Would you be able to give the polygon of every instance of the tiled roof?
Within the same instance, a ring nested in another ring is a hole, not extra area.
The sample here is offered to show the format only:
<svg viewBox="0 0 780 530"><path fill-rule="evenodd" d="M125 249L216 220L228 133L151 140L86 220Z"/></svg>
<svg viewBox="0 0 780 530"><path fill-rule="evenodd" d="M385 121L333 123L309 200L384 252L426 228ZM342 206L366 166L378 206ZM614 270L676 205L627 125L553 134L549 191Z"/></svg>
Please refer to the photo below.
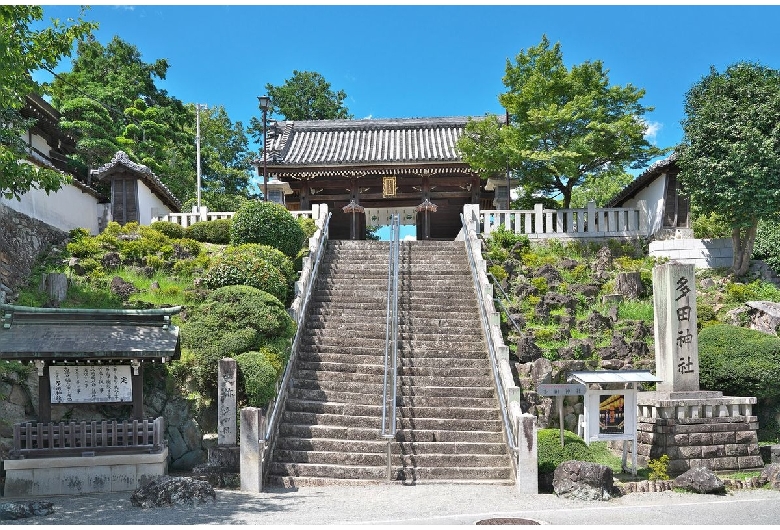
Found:
<svg viewBox="0 0 780 530"><path fill-rule="evenodd" d="M667 170L676 166L677 155L674 151L669 157L655 162L644 172L640 175L618 194L605 204L605 207L616 207L621 206L623 202L630 199L640 190L646 187Z"/></svg>
<svg viewBox="0 0 780 530"><path fill-rule="evenodd" d="M286 166L303 167L335 167L339 166L438 163L463 163L456 147L457 140L462 136L468 117L446 117L442 118L420 118L386 119L295 121L278 122L280 133L268 141L268 165L277 168Z"/></svg>
<svg viewBox="0 0 780 530"><path fill-rule="evenodd" d="M128 155L122 151L117 151L111 161L96 169L90 173L98 179L102 179L115 168L120 165L138 174L149 186L168 206L177 211L181 209L181 203L173 194L152 171L149 167L136 163L129 159Z"/></svg>

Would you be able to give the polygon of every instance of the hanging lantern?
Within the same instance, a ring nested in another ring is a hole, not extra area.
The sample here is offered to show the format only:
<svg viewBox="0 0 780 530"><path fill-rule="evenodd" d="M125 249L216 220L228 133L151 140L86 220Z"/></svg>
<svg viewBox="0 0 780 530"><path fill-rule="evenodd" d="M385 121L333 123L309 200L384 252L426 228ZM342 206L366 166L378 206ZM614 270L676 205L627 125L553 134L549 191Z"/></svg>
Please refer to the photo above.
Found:
<svg viewBox="0 0 780 530"><path fill-rule="evenodd" d="M435 204L431 203L429 199L426 198L424 202L414 208L416 213L423 212L436 212L438 208Z"/></svg>

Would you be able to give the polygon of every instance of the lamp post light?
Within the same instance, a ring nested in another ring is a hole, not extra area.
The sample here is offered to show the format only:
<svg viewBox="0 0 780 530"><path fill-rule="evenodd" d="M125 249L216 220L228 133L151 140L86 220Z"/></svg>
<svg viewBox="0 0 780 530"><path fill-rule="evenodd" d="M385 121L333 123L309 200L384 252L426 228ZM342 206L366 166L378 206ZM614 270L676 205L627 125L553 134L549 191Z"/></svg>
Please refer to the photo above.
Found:
<svg viewBox="0 0 780 530"><path fill-rule="evenodd" d="M263 189L264 201L268 201L268 186L267 163L267 113L270 107L271 99L269 96L258 96L260 109L262 110L263 134L263 179L264 185Z"/></svg>

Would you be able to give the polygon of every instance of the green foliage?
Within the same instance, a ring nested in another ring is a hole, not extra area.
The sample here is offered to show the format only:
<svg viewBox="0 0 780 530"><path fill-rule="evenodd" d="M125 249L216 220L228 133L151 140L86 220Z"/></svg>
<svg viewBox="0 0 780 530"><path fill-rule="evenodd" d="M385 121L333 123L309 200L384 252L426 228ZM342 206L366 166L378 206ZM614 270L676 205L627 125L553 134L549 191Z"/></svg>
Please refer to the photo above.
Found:
<svg viewBox="0 0 780 530"><path fill-rule="evenodd" d="M731 282L727 284L725 288L726 294L726 302L733 303L743 303L750 300L763 300L775 302L780 302L780 291L771 283L756 280L747 284L736 282Z"/></svg>
<svg viewBox="0 0 780 530"><path fill-rule="evenodd" d="M634 176L622 170L622 168L614 171L610 174L606 173L598 177L594 177L590 175L586 176L582 184L572 190L571 208L585 208L591 200L597 208L604 207L612 198L616 196L627 186L633 181Z"/></svg>
<svg viewBox="0 0 780 530"><path fill-rule="evenodd" d="M530 242L527 236L523 234L518 234L505 228L502 224L497 229L490 233L490 235L486 241L489 250L494 249L512 250L517 244L520 252L526 251L530 249Z"/></svg>
<svg viewBox="0 0 780 530"><path fill-rule="evenodd" d="M294 217L281 205L271 202L252 201L246 203L239 208L232 220L231 231L231 243L237 245L248 243L256 243L268 245L278 249L288 256L294 258L303 246L305 239L304 231Z"/></svg>
<svg viewBox="0 0 780 530"><path fill-rule="evenodd" d="M239 388L243 390L242 400L248 407L266 407L270 401L274 398L276 391L275 385L280 373L280 361L277 354L271 348L264 348L259 351L252 351L240 354L235 357L237 363L239 378Z"/></svg>
<svg viewBox="0 0 780 530"><path fill-rule="evenodd" d="M304 233L306 241L307 240L315 235L317 228L316 222L312 219L304 216L300 216L296 218L299 225L300 225Z"/></svg>
<svg viewBox="0 0 780 530"><path fill-rule="evenodd" d="M706 214L695 212L693 216L692 227L695 239L707 239L730 238L732 230L727 220L716 212Z"/></svg>
<svg viewBox="0 0 780 530"><path fill-rule="evenodd" d="M736 237L732 270L739 277L747 272L752 248L759 219L775 219L780 206L780 182L777 177L780 172L780 129L776 126L780 119L780 71L749 62L739 62L729 66L720 74L714 68L687 92L685 103L685 118L682 123L684 136L678 151L679 179L694 205L705 215L716 213L726 220Z"/></svg>
<svg viewBox="0 0 780 530"><path fill-rule="evenodd" d="M776 272L780 273L780 220L776 218L763 220L759 222L753 252L752 258L758 260L762 260L768 264Z"/></svg>
<svg viewBox="0 0 780 530"><path fill-rule="evenodd" d="M186 228L186 233L187 237L201 242L226 245L230 243L230 232L232 223L231 219L216 219L216 220L196 222Z"/></svg>
<svg viewBox="0 0 780 530"><path fill-rule="evenodd" d="M669 480L670 478L668 470L669 459L668 455L664 454L657 459L653 459L649 460L647 465L650 471L649 474L649 480Z"/></svg>
<svg viewBox="0 0 780 530"><path fill-rule="evenodd" d="M545 294L548 290L548 283L546 278L542 277L532 277L530 282L536 289L540 295Z"/></svg>
<svg viewBox="0 0 780 530"><path fill-rule="evenodd" d="M583 440L570 431L564 431L564 446L561 448L560 429L539 429L537 433L538 453L537 453L539 473L552 473L558 465L566 461L572 460L583 461L594 461L588 446Z"/></svg>
<svg viewBox="0 0 780 530"><path fill-rule="evenodd" d="M184 237L185 233L185 229L180 224L172 222L166 221L157 221L152 223L151 223L150 227L162 233L168 237L172 239L179 239Z"/></svg>
<svg viewBox="0 0 780 530"><path fill-rule="evenodd" d="M286 278L290 289L297 278L297 274L294 268L292 260L281 251L271 246L251 243L235 246L228 246L224 250L223 256L231 256L240 260L243 259L249 261L256 259L262 259L268 262L278 269Z"/></svg>
<svg viewBox="0 0 780 530"><path fill-rule="evenodd" d="M234 357L242 353L261 350L265 346L273 345L277 348L294 336L295 324L286 311L284 305L274 296L249 286L230 286L217 289L208 295L204 302L192 310L181 327L182 346L192 351L191 375L198 389L205 394L214 395L216 391L215 376L219 359L226 357Z"/></svg>
<svg viewBox="0 0 780 530"><path fill-rule="evenodd" d="M561 196L564 209L570 206L573 189L590 177L591 187L600 179L611 179L628 167L641 167L663 151L651 145L644 137L645 127L642 116L651 109L639 103L645 92L629 84L625 86L610 86L607 71L600 61L587 61L570 69L565 65L559 44L552 45L544 35L539 45L520 52L513 62L507 61L503 82L508 91L498 96L500 103L508 111L509 125L505 125L503 116L487 116L483 119L469 121L458 145L465 161L473 168L486 174L506 171L507 165L522 176L524 188L528 193L550 197Z"/></svg>
<svg viewBox="0 0 780 530"><path fill-rule="evenodd" d="M749 329L725 325L714 325L703 328L699 334L700 382L702 389L723 391L725 395L742 396L754 396L760 399L780 399L780 386L776 385L780 377L780 338Z"/></svg>
<svg viewBox="0 0 780 530"><path fill-rule="evenodd" d="M230 253L226 252L212 259L210 266L203 280L205 286L212 289L228 286L236 286L240 285L249 286L271 294L282 302L286 303L290 292L288 279L274 264L253 252L236 252Z"/></svg>
<svg viewBox="0 0 780 530"><path fill-rule="evenodd" d="M40 168L26 162L28 156L26 143L27 131L35 121L23 117L20 111L25 105L27 95L41 95L41 88L30 73L43 69L55 69L61 58L70 57L73 44L87 39L97 27L96 23L84 21L80 18L63 22L55 19L46 27L39 23L43 18L43 7L35 5L2 5L0 9L0 69L3 77L0 86L0 186L0 197L18 198L31 189L42 189L47 192L59 190L62 185L70 181L70 177L64 173L47 168Z"/></svg>
<svg viewBox="0 0 780 530"><path fill-rule="evenodd" d="M499 265L491 265L488 270L489 273L492 274L496 281L500 282L507 278L507 273L504 268Z"/></svg>
<svg viewBox="0 0 780 530"><path fill-rule="evenodd" d="M286 79L283 85L275 86L269 83L265 87L268 95L271 99L273 113L282 115L284 119L296 121L303 120L345 119L353 118L344 104L347 95L342 89L335 93L329 84L321 74L314 72L293 70L293 75L290 79Z"/></svg>

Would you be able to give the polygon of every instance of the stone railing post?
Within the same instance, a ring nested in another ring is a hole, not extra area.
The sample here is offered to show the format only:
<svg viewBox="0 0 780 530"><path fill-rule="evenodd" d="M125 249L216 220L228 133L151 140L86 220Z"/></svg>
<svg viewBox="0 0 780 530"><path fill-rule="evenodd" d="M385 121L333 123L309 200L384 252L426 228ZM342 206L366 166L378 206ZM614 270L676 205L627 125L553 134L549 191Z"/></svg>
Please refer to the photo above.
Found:
<svg viewBox="0 0 780 530"><path fill-rule="evenodd" d="M517 468L516 487L520 493L534 494L538 494L538 455L537 432L537 421L536 417L530 414L521 414L517 419L515 426L516 446L518 451L517 458Z"/></svg>
<svg viewBox="0 0 780 530"><path fill-rule="evenodd" d="M544 223L543 204L534 204L534 228L532 233L541 234L545 233L553 227L544 227Z"/></svg>
<svg viewBox="0 0 780 530"><path fill-rule="evenodd" d="M257 493L262 492L263 480L263 457L265 441L263 410L259 408L249 407L241 409L240 436L240 487L242 491Z"/></svg>
<svg viewBox="0 0 780 530"><path fill-rule="evenodd" d="M639 225L638 229L641 236L650 236L649 214L648 205L646 200L640 200L636 203L639 210Z"/></svg>
<svg viewBox="0 0 780 530"><path fill-rule="evenodd" d="M594 201L589 201L586 206L587 214L587 220L585 225L587 233L606 232L606 226L603 230L599 225L598 220L596 216L596 207Z"/></svg>

